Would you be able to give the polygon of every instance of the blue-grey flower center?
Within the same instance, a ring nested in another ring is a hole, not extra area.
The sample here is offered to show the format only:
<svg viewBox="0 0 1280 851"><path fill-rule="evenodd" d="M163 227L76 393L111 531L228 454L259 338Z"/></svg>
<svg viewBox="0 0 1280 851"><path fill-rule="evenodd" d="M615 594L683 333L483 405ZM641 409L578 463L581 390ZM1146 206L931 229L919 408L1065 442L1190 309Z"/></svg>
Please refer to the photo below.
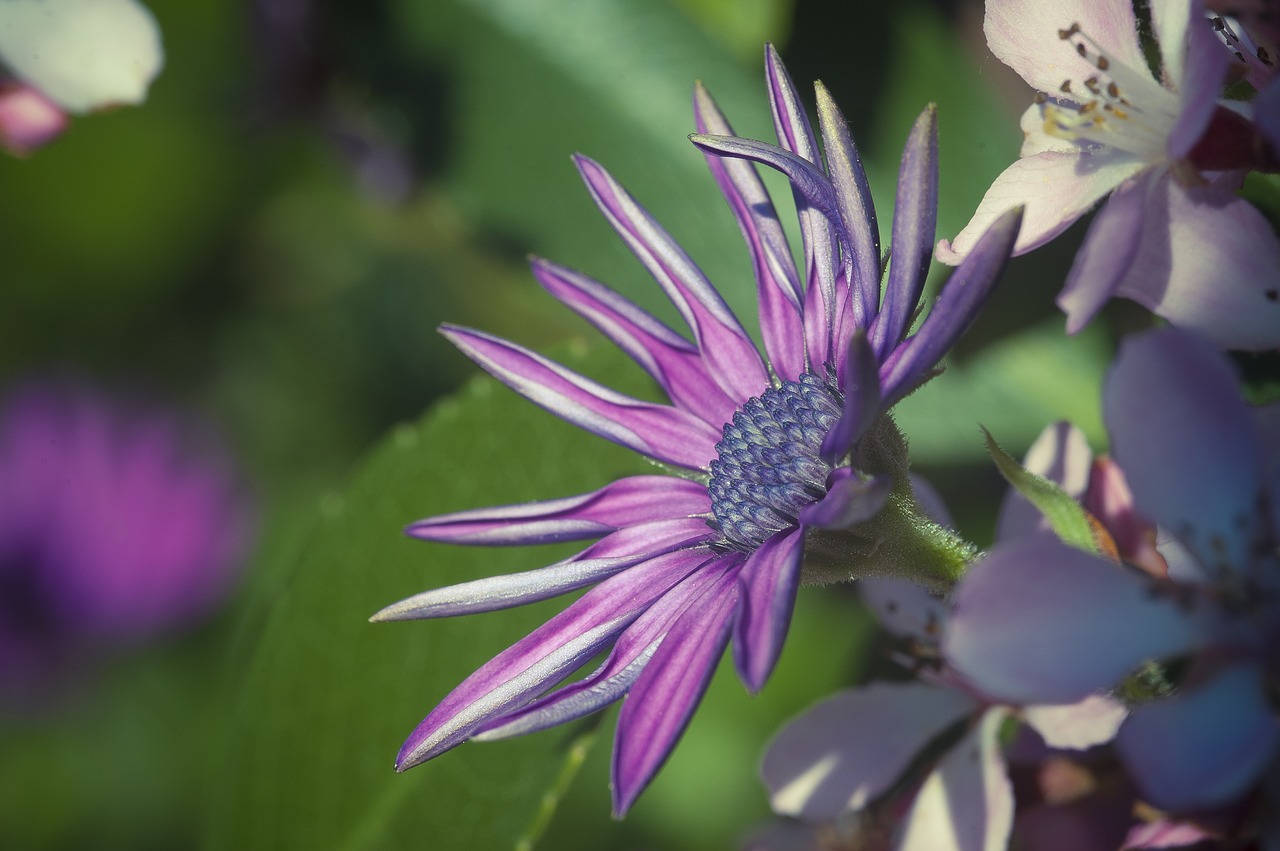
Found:
<svg viewBox="0 0 1280 851"><path fill-rule="evenodd" d="M776 532L797 526L799 511L825 496L831 466L819 456L824 437L841 415L842 404L835 390L815 375L806 372L795 381L787 382L747 401L724 427L722 440L716 445L717 459L711 462L708 487L713 515L707 522L721 537L716 546L750 553Z"/></svg>

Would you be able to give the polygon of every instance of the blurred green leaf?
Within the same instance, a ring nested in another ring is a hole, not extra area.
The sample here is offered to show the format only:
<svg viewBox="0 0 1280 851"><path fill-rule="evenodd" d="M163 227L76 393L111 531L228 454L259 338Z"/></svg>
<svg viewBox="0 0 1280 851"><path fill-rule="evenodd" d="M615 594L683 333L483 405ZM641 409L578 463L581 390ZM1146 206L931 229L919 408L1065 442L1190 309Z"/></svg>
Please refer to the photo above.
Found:
<svg viewBox="0 0 1280 851"><path fill-rule="evenodd" d="M476 506L559 496L587 490L645 466L628 452L582 433L482 378L434 409L418 426L402 426L375 451L344 495L327 498L314 534L276 597L263 603L268 612L256 650L235 690L241 697L226 740L226 764L216 784L209 827L209 847L217 849L350 849L419 847L478 848L507 848L546 820L544 793L565 785L561 772L566 758L581 762L581 745L563 730L498 744L469 745L401 776L392 771L393 754L418 720L472 670L563 606L562 600L473 618L383 625L366 623L372 611L425 588L547 564L567 554L563 547L492 550L428 544L404 538L399 529L421 516ZM620 355L592 370L616 385ZM587 357L580 346L563 359L580 368ZM632 385L640 371L627 369Z"/></svg>
<svg viewBox="0 0 1280 851"><path fill-rule="evenodd" d="M895 418L909 441L913 463L955 463L980 459L987 453L978 428L980 424L1000 435L1005 445L1024 450L1048 423L1066 419L1081 427L1093 446L1105 446L1106 438L1100 411L1101 381L1111 353L1103 332L1095 326L1072 338L1065 335L1058 320L1004 339L953 366L895 407Z"/></svg>

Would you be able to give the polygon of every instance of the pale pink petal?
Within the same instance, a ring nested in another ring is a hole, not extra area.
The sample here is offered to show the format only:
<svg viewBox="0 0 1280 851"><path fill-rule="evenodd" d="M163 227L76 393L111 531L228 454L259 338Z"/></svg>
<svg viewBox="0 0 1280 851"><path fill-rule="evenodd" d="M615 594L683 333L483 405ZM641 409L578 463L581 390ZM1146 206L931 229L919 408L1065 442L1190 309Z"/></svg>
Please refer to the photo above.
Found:
<svg viewBox="0 0 1280 851"><path fill-rule="evenodd" d="M881 625L893 634L914 639L922 644L933 645L940 643L948 615L947 604L916 582L888 577L873 577L858 581L857 588L865 603L872 609Z"/></svg>
<svg viewBox="0 0 1280 851"><path fill-rule="evenodd" d="M1005 212L1020 205L1026 206L1021 228L1013 254L1022 254L1048 242L1061 233L1105 195L1144 168L1144 163L1135 156L1111 149L1094 152L1047 151L1015 161L998 177L986 193L972 219L952 241L941 240L934 253L938 260L955 266L971 251L983 233Z"/></svg>
<svg viewBox="0 0 1280 851"><path fill-rule="evenodd" d="M1199 333L1223 348L1261 350L1280 347L1280 242L1268 221L1253 206L1222 186L1186 187L1166 175L1154 184L1143 218L1142 242L1126 275L1116 288L1116 294L1130 298L1175 325Z"/></svg>
<svg viewBox="0 0 1280 851"><path fill-rule="evenodd" d="M1005 851L1013 820L1014 803L1012 786L1006 774L999 746L999 729L1006 715L1003 710L993 709L986 712L972 730L952 748L923 784L906 819L905 830L897 846L898 851Z"/></svg>
<svg viewBox="0 0 1280 851"><path fill-rule="evenodd" d="M1120 62L1137 69L1147 68L1138 42L1133 10L1129 0L989 0L986 5L984 28L990 51L1016 71L1035 90L1054 93L1065 79L1079 80L1096 73L1096 68L1077 54L1071 42L1060 38L1059 33L1075 24L1098 44L1112 62Z"/></svg>
<svg viewBox="0 0 1280 851"><path fill-rule="evenodd" d="M896 683L879 682L830 697L787 724L768 746L761 769L775 812L811 820L830 820L850 810L859 810L890 788L930 740L977 707L974 699L956 690L935 687L916 682Z"/></svg>
<svg viewBox="0 0 1280 851"><path fill-rule="evenodd" d="M1133 264L1139 249L1147 207L1159 181L1150 170L1134 179L1121 184L1105 203L1095 217L1067 275L1064 286L1056 301L1067 317L1067 333L1077 334L1113 296Z"/></svg>
<svg viewBox="0 0 1280 851"><path fill-rule="evenodd" d="M1164 73L1170 86L1179 93L1180 106L1178 118L1169 134L1167 149L1170 159L1179 159L1186 156L1203 134L1217 106L1230 60L1230 55L1212 29L1201 2L1193 0L1151 0L1150 6L1153 24L1160 47Z"/></svg>
<svg viewBox="0 0 1280 851"><path fill-rule="evenodd" d="M1127 708L1117 700L1103 695L1091 695L1078 702L1070 704L1029 706L1024 709L1024 719L1044 740L1049 747L1057 749L1082 750L1111 741L1128 713Z"/></svg>

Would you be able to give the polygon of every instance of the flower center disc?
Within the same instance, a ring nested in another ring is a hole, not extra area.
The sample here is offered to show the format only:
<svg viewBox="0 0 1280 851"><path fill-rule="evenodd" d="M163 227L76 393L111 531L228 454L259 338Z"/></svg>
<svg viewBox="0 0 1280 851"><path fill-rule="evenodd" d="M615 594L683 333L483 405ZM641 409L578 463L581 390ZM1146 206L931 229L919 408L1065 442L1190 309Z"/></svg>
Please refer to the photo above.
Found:
<svg viewBox="0 0 1280 851"><path fill-rule="evenodd" d="M798 380L785 383L748 400L723 427L723 438L716 446L718 457L711 463L708 487L713 515L707 524L722 536L717 546L750 553L775 533L796 526L800 510L822 498L827 492L826 480L833 467L819 456L824 437L840 416L843 408L836 391L815 375L804 372Z"/></svg>

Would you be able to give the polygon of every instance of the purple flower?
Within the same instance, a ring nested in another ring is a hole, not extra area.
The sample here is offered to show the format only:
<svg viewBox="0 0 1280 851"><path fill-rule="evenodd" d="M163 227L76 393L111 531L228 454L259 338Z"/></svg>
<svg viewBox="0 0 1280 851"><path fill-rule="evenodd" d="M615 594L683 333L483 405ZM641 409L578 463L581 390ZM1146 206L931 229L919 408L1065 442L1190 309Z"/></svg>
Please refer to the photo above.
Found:
<svg viewBox="0 0 1280 851"><path fill-rule="evenodd" d="M1002 218L960 269L916 334L907 335L920 298L933 235L936 193L934 110L920 116L904 152L888 286L882 302L879 237L865 177L846 126L821 86L818 102L830 176L819 167L816 139L778 55L769 49L766 70L780 148L737 138L708 94L698 86L693 100L700 144L712 152L749 155L783 168L795 185L806 262L798 271L772 203L751 163L708 154L707 161L746 238L756 273L767 362L695 263L601 166L580 155L575 163L604 216L662 287L692 331L692 342L595 280L542 259L533 260L533 274L545 288L635 359L666 392L670 406L623 396L511 342L451 325L442 332L488 372L549 412L679 472L621 479L593 493L531 504L467 511L417 522L407 532L420 538L464 544L507 545L599 538L571 559L532 572L484 579L411 597L376 614L374 621L446 616L518 606L599 582L566 610L480 668L438 705L406 740L396 764L403 771L474 737L491 739L539 730L592 713L629 694L620 712L613 766L614 810L625 813L665 760L683 731L731 637L738 674L753 692L762 686L776 663L790 622L808 532L846 528L878 513L894 484L890 474L856 468L857 443L885 410L924 380L977 312L1007 258L1019 221L1017 211ZM606 662L584 679L547 692L604 648L611 648Z"/></svg>
<svg viewBox="0 0 1280 851"><path fill-rule="evenodd" d="M991 51L1041 93L1020 121L1025 138L1020 157L991 186L970 223L952 240L938 243L937 258L951 264L966 256L991 221L1012 204L1026 205L1026 219L1014 253L1023 253L1051 241L1107 194L1111 196L1095 217L1058 300L1073 334L1114 294L1132 299L1175 324L1197 332L1228 348L1265 349L1280 346L1280 242L1264 216L1233 192L1265 147L1250 119L1218 101L1232 57L1196 0L1159 0L1149 5L1163 65L1159 79L1152 75L1140 45L1132 2L1123 0L987 0L985 30Z"/></svg>
<svg viewBox="0 0 1280 851"><path fill-rule="evenodd" d="M251 532L242 490L221 456L193 451L173 415L130 411L91 393L35 384L12 391L0 409L0 691L22 701L53 685L67 666L104 649L134 643L186 625L207 613L227 594Z"/></svg>
<svg viewBox="0 0 1280 851"><path fill-rule="evenodd" d="M1280 736L1271 701L1279 659L1275 652L1280 631L1280 509L1280 405L1254 410L1243 404L1229 361L1204 342L1171 329L1140 336L1125 343L1106 385L1105 413L1116 461L1126 474L1137 507L1161 529L1160 553L1168 563L1168 580L1068 547L1049 536L1030 536L993 548L961 581L945 649L948 661L987 692L1015 702L1075 700L1118 685L1147 661L1182 660L1172 681L1130 681L1145 691L1117 736L1116 746L1144 797L1156 806L1177 812L1230 804L1248 790L1276 755Z"/></svg>

